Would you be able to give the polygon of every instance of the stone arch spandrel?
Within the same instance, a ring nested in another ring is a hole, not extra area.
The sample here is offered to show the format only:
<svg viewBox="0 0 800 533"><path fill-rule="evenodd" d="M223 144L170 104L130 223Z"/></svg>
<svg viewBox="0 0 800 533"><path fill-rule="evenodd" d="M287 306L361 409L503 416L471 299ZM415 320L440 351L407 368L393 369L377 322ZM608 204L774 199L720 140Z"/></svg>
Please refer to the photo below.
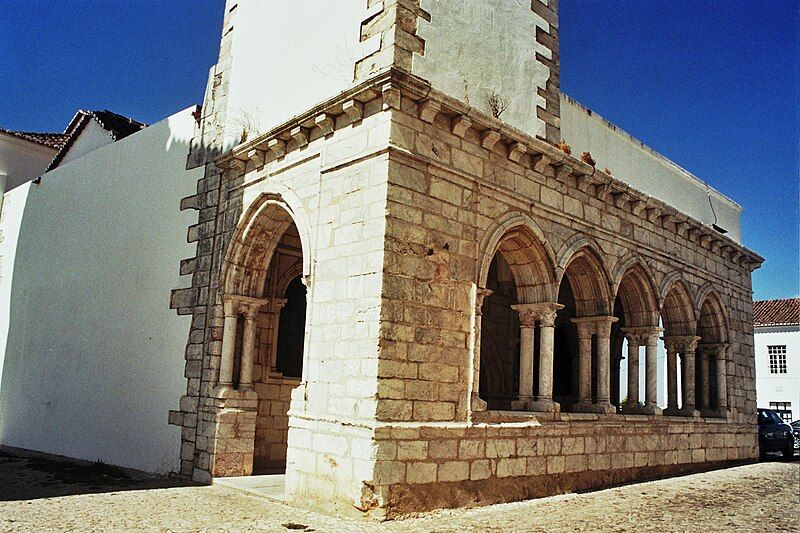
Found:
<svg viewBox="0 0 800 533"><path fill-rule="evenodd" d="M544 233L531 218L520 213L509 213L496 222L480 243L478 261L477 286L485 288L491 263L497 253L501 253L512 270L518 290L518 301L530 303L552 301L555 297L555 287L553 271L554 252Z"/></svg>

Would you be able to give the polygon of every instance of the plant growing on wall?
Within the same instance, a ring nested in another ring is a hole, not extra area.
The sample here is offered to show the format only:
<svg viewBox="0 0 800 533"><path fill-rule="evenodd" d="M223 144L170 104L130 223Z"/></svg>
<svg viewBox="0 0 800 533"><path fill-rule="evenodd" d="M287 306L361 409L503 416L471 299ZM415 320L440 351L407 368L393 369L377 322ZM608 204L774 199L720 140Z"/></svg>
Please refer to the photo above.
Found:
<svg viewBox="0 0 800 533"><path fill-rule="evenodd" d="M487 101L491 110L491 112L494 118L499 118L502 114L507 108L509 104L509 99L503 97L499 95L496 91L493 90L488 93Z"/></svg>
<svg viewBox="0 0 800 533"><path fill-rule="evenodd" d="M596 165L596 161L592 158L592 156L590 152L587 151L582 153L581 158L582 161L594 167Z"/></svg>
<svg viewBox="0 0 800 533"><path fill-rule="evenodd" d="M568 155L571 155L571 146L568 144L563 139L555 146L563 152Z"/></svg>

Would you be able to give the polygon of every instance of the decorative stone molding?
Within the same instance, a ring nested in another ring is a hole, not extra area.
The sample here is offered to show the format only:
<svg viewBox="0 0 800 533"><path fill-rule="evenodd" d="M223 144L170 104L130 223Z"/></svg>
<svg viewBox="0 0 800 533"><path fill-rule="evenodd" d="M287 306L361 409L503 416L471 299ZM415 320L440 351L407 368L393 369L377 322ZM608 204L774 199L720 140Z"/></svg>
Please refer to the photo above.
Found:
<svg viewBox="0 0 800 533"><path fill-rule="evenodd" d="M662 339L664 339L665 347L667 351L679 352L683 353L696 351L697 344L701 339L701 337L690 335L685 336L667 336Z"/></svg>
<svg viewBox="0 0 800 533"><path fill-rule="evenodd" d="M323 134L331 124L326 121L317 126L314 119L324 112L333 122L338 115L346 115L348 124L363 119L363 103L377 97L382 98L382 110L400 110L401 98L408 98L424 109L420 111L420 116L431 120L431 124L442 124L433 122L434 112L448 115L450 119L449 131L462 138L470 127L479 129L482 148L493 151L499 142L510 147L507 156L512 163L528 166L536 171L555 173L554 167L560 167L559 173L570 172L575 179L575 188L588 193L590 185L595 187L594 195L603 202L610 202L616 209L626 209L630 204L632 212L645 214L647 221L715 253L719 250L728 261L740 267L752 270L759 267L763 258L710 227L681 213L677 209L643 193L570 155L565 154L546 141L532 137L434 89L426 82L408 73L393 69L388 69L257 138L245 143L218 157L215 161L218 167L232 170L238 174L244 172L243 162L250 159L248 154L255 148L268 152L267 159L285 155L286 140L294 137L297 141L295 148L303 147L314 136L308 127L319 128ZM526 149L525 154L520 150L523 145Z"/></svg>

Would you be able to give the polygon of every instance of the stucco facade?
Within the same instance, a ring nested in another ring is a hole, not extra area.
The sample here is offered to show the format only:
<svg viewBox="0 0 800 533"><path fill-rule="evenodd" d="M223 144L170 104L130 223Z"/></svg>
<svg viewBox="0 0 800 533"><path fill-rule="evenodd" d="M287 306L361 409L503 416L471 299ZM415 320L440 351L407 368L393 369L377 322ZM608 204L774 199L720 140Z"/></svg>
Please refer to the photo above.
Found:
<svg viewBox="0 0 800 533"><path fill-rule="evenodd" d="M191 107L118 142L102 144L44 174L40 183L26 183L6 193L0 232L0 444L166 474L179 469L180 435L166 423L166 408L184 387L181 355L190 321L169 311L169 291L181 282L177 261L192 250L184 238L191 216L172 209L181 197L191 193L202 170L186 171L184 162L195 123Z"/></svg>
<svg viewBox="0 0 800 533"><path fill-rule="evenodd" d="M800 365L798 365L798 353L800 353L800 298L758 301L754 303L754 329L756 372L756 384L758 407L776 410L787 423L800 419Z"/></svg>
<svg viewBox="0 0 800 533"><path fill-rule="evenodd" d="M280 453L264 462L265 450L285 448L286 489L291 501L337 512L382 517L436 508L508 501L753 460L757 455L750 273L763 259L693 216L558 149L558 83L556 2L532 2L536 41L551 54L530 52L541 64L528 82L537 88L538 126L521 129L441 81L422 78L414 61L436 47L438 14L421 2L370 2L374 12L361 25L362 41L381 35L381 50L355 64L356 83L229 151L225 149L226 94L237 59L225 52L235 35L235 11L228 8L214 90L209 90L188 163L206 169L195 194L182 200L182 208L198 210L198 221L188 231L198 253L182 262L182 273L192 276L191 287L173 291L172 306L193 319L186 351L187 390L169 421L182 427L181 474L200 481L280 467ZM657 407L656 347L661 337L667 348L668 406ZM292 332L294 351L280 344L292 301L304 303L304 333ZM619 397L619 367L628 364L628 398ZM529 72L505 75L503 83L524 82ZM639 371L647 375L640 391Z"/></svg>

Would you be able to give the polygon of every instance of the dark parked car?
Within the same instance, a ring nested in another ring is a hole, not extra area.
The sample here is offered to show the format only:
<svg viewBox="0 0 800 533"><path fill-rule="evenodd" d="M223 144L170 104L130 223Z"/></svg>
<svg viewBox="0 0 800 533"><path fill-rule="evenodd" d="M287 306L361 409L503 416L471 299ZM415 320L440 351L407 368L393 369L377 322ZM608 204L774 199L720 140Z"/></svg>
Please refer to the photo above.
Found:
<svg viewBox="0 0 800 533"><path fill-rule="evenodd" d="M794 436L794 445L795 453L800 453L800 420L796 420L790 424L792 428Z"/></svg>
<svg viewBox="0 0 800 533"><path fill-rule="evenodd" d="M758 413L759 439L759 452L761 459L765 458L768 452L781 452L785 458L792 458L794 454L794 445L795 439L792 426L784 422L778 414L772 410L759 408Z"/></svg>

